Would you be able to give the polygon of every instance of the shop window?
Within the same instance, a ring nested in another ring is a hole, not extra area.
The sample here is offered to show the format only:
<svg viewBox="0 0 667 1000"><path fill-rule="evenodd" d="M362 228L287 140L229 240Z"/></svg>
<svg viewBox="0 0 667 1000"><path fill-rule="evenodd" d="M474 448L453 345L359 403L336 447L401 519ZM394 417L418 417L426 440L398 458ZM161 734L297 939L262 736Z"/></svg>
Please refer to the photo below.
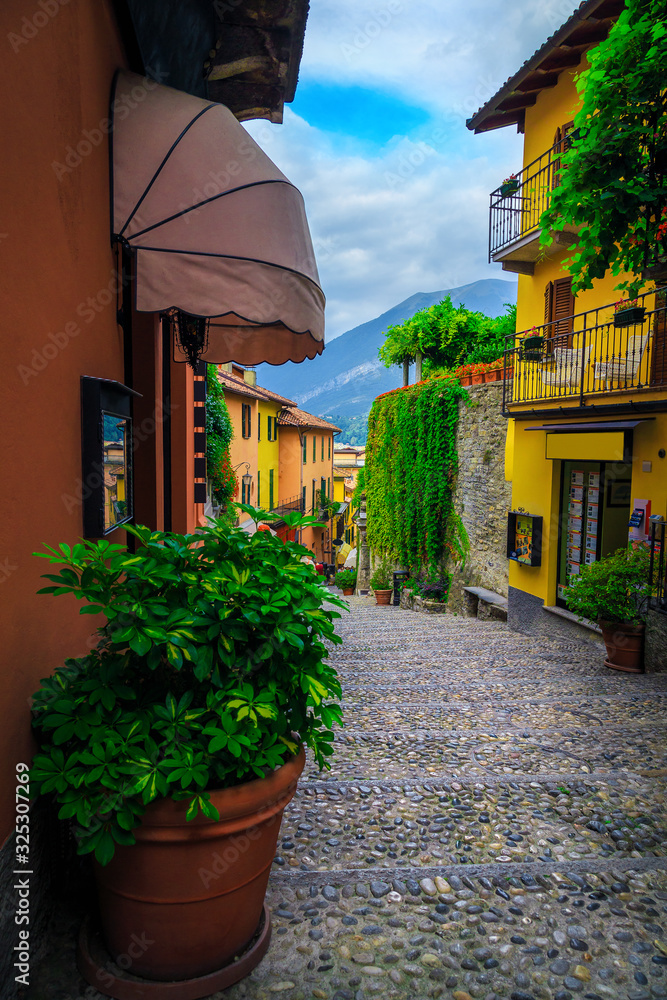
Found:
<svg viewBox="0 0 667 1000"><path fill-rule="evenodd" d="M133 518L131 397L137 393L118 382L84 376L81 380L82 425L82 480L84 485L83 500L83 534L88 538L102 537Z"/></svg>

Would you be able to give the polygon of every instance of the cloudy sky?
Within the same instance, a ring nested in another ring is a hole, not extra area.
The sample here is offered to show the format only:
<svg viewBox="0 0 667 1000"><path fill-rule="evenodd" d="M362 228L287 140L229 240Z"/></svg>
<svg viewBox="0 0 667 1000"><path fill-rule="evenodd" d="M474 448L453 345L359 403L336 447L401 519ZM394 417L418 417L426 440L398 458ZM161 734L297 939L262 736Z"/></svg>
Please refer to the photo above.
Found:
<svg viewBox="0 0 667 1000"><path fill-rule="evenodd" d="M576 8L572 0L370 0L312 0L295 102L287 106L282 126L260 121L248 123L248 130L304 195L323 288L327 297L327 339L331 339L376 316L416 292L427 292L461 285L485 277L510 278L487 261L488 194L521 163L522 137L511 127L476 136L467 130L464 123Z"/></svg>

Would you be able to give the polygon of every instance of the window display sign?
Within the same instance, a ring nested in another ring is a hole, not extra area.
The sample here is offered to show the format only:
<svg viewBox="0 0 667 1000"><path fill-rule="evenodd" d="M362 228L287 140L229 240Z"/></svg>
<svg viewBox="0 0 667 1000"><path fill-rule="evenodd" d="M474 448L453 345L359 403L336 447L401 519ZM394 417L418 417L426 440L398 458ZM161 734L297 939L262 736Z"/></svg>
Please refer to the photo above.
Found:
<svg viewBox="0 0 667 1000"><path fill-rule="evenodd" d="M522 511L508 513L507 558L527 566L539 566L541 562L542 517L531 515Z"/></svg>

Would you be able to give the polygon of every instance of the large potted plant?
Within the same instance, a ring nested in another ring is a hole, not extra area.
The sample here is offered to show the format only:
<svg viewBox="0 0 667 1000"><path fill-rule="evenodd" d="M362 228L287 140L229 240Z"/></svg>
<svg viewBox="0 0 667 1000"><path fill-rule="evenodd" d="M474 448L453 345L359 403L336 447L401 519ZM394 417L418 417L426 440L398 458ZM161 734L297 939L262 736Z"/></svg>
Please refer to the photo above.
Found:
<svg viewBox="0 0 667 1000"><path fill-rule="evenodd" d="M353 594L356 585L357 575L356 571L349 569L345 569L336 573L335 580L335 585L341 589L344 596L349 596Z"/></svg>
<svg viewBox="0 0 667 1000"><path fill-rule="evenodd" d="M567 590L567 606L577 616L599 623L607 651L606 667L622 671L638 673L643 671L643 639L645 614L650 591L649 576L649 554L644 545L635 548L622 549L590 565L581 567L580 575L573 577Z"/></svg>
<svg viewBox="0 0 667 1000"><path fill-rule="evenodd" d="M269 924L263 913L265 892L284 807L293 796L307 745L321 769L332 750L332 724L340 722L339 684L323 641L336 644L331 604L346 605L329 591L303 557L305 548L262 531L251 535L218 521L189 536L128 527L139 543L135 552L103 540L39 552L59 569L42 593L73 594L84 602L80 613L104 615L97 647L85 656L68 661L43 683L33 702L34 726L39 746L30 775L34 793L52 793L60 806L59 817L73 821L79 853L94 853L104 945L112 958L126 954L133 934L143 933L152 944L133 960L129 973L156 982L156 997L166 980L183 982L186 997L204 996L233 983L255 966L268 946ZM90 981L113 996L128 996L126 974L118 989L82 940L79 966ZM282 517L291 530L316 521L290 512ZM272 515L241 505L254 520L271 521ZM261 931L250 957L235 963Z"/></svg>
<svg viewBox="0 0 667 1000"><path fill-rule="evenodd" d="M390 604L392 594L393 572L391 563L386 559L382 559L372 574L370 582L376 598L377 605L386 605Z"/></svg>

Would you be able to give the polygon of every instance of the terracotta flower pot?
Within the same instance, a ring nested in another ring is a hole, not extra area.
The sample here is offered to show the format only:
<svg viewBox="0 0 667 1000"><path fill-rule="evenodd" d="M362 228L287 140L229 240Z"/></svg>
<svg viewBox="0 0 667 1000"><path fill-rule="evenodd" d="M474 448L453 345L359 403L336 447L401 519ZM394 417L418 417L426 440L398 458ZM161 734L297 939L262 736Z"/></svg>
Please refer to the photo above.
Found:
<svg viewBox="0 0 667 1000"><path fill-rule="evenodd" d="M472 375L462 375L460 378L460 382L461 386L470 386L472 383Z"/></svg>
<svg viewBox="0 0 667 1000"><path fill-rule="evenodd" d="M484 372L479 374L472 374L472 385L478 384L482 384L484 381Z"/></svg>
<svg viewBox="0 0 667 1000"><path fill-rule="evenodd" d="M608 622L600 621L600 625L607 652L606 666L612 669L627 672L639 673L643 672L643 647L644 625L634 626L624 623Z"/></svg>
<svg viewBox="0 0 667 1000"><path fill-rule="evenodd" d="M484 373L484 379L485 383L490 382L494 382L499 381L501 377L501 373L500 369L494 369Z"/></svg>
<svg viewBox="0 0 667 1000"><path fill-rule="evenodd" d="M354 592L354 588L350 587L346 588L342 589L343 596L349 596L353 595Z"/></svg>
<svg viewBox="0 0 667 1000"><path fill-rule="evenodd" d="M376 598L376 603L379 605L389 605L393 594L393 590L389 589L386 590L381 589L377 590L373 590Z"/></svg>
<svg viewBox="0 0 667 1000"><path fill-rule="evenodd" d="M284 808L292 798L305 763L303 747L298 754L269 776L227 789L211 791L211 800L221 815L218 823L199 814L195 820L185 822L186 802L163 799L151 803L135 833L136 845L119 847L108 866L95 865L103 936L113 958L133 953L130 946L139 937L148 944L129 969L132 975L163 982L201 977L221 968L244 950L258 929Z"/></svg>

